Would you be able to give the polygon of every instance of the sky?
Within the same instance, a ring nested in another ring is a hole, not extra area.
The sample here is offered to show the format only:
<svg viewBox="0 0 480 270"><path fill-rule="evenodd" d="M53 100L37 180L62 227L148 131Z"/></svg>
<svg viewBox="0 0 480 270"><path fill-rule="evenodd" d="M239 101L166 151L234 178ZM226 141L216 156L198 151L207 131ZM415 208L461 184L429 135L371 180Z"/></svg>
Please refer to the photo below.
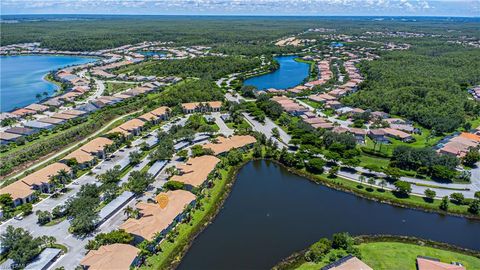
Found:
<svg viewBox="0 0 480 270"><path fill-rule="evenodd" d="M10 14L104 14L161 15L267 15L274 16L285 15L290 16L294 15L317 16L336 16L340 15L351 16L455 16L480 17L480 0L275 0L148 0L0 0L0 11L1 15Z"/></svg>

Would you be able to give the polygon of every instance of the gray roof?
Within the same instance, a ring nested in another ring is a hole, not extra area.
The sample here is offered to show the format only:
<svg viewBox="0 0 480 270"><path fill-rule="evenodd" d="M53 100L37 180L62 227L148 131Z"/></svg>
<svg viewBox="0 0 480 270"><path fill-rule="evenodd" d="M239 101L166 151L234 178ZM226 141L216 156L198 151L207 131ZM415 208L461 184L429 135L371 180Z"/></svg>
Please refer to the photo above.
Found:
<svg viewBox="0 0 480 270"><path fill-rule="evenodd" d="M157 176L157 175L165 166L168 162L169 161L164 160L161 160L157 161L149 168L148 173L153 174L151 175Z"/></svg>
<svg viewBox="0 0 480 270"><path fill-rule="evenodd" d="M52 124L42 122L34 120L33 121L29 121L24 123L24 126L27 127L39 129L49 129L54 127L54 125Z"/></svg>
<svg viewBox="0 0 480 270"><path fill-rule="evenodd" d="M47 269L50 263L54 258L60 254L61 250L62 249L52 248L45 248L31 263L27 265L26 269L35 269L42 270Z"/></svg>
<svg viewBox="0 0 480 270"><path fill-rule="evenodd" d="M123 193L110 202L104 207L100 210L99 217L100 222L104 221L107 218L113 214L116 210L122 206L131 199L134 195L133 193L128 191L124 191Z"/></svg>

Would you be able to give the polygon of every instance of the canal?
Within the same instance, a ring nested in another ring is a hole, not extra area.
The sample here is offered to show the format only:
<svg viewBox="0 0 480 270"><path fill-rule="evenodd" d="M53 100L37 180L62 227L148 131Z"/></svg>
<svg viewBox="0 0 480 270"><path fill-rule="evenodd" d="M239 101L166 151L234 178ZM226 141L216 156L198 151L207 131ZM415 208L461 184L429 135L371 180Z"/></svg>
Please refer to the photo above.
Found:
<svg viewBox="0 0 480 270"><path fill-rule="evenodd" d="M244 81L243 85L248 85L255 86L259 90L264 90L269 88L282 89L287 89L298 85L302 83L304 79L309 76L309 64L293 60L299 56L279 56L274 58L279 64L279 68L273 72L266 74L250 78Z"/></svg>
<svg viewBox="0 0 480 270"><path fill-rule="evenodd" d="M473 249L480 249L480 223L457 217L446 216L401 208L375 202L319 185L291 173L276 164L265 161L254 161L249 163L239 171L238 178L227 201L213 223L196 239L178 269L268 269L295 251L303 249L322 237L330 237L333 233L347 231L353 235L366 234L391 234L415 236L454 244Z"/></svg>

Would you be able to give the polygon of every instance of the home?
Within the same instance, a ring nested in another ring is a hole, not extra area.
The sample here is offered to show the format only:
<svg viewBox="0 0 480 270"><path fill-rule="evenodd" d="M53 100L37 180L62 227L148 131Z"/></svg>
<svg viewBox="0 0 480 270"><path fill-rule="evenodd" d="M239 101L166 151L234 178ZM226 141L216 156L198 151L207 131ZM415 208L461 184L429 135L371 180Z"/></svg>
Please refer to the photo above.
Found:
<svg viewBox="0 0 480 270"><path fill-rule="evenodd" d="M22 127L13 127L8 129L4 131L8 133L18 134L20 135L27 136L33 134L37 132L38 131L33 129Z"/></svg>
<svg viewBox="0 0 480 270"><path fill-rule="evenodd" d="M440 260L439 259L421 256L418 256L416 260L417 268L419 270L465 270L467 269L463 266L459 264L451 264L440 262Z"/></svg>
<svg viewBox="0 0 480 270"><path fill-rule="evenodd" d="M31 129L38 130L47 129L47 130L51 129L55 127L55 125L48 123L38 121L34 120L32 121L28 121L23 123L24 126L28 128L33 128Z"/></svg>
<svg viewBox="0 0 480 270"><path fill-rule="evenodd" d="M367 136L367 131L363 129L357 128L351 128L350 127L349 132L353 134L358 144L365 144L366 134Z"/></svg>
<svg viewBox="0 0 480 270"><path fill-rule="evenodd" d="M211 112L216 112L220 111L222 105L222 101L211 101L207 102L201 102L183 103L182 106L183 112L187 114L197 112L208 112L213 111Z"/></svg>
<svg viewBox="0 0 480 270"><path fill-rule="evenodd" d="M31 188L31 189L38 190L44 193L51 193L51 185L50 183L53 177L60 175L61 171L65 171L69 176L73 176L73 172L70 167L62 163L53 163L41 169L26 176L20 180Z"/></svg>
<svg viewBox="0 0 480 270"><path fill-rule="evenodd" d="M63 113L56 113L51 116L53 118L55 118L65 120L67 121L73 119L77 117L76 115L67 114Z"/></svg>
<svg viewBox="0 0 480 270"><path fill-rule="evenodd" d="M62 119L55 118L49 117L44 117L46 118L41 118L37 120L40 122L47 123L49 124L58 125L62 124L66 122L66 120Z"/></svg>
<svg viewBox="0 0 480 270"><path fill-rule="evenodd" d="M0 189L0 194L9 194L12 198L15 207L22 204L32 202L35 198L34 191L28 185L21 181L16 181Z"/></svg>
<svg viewBox="0 0 480 270"><path fill-rule="evenodd" d="M137 256L140 250L132 245L116 243L114 244L106 245L102 246L97 250L90 250L84 258L80 261L80 265L85 269L90 270L102 270L107 269L124 270L128 270L137 265Z"/></svg>
<svg viewBox="0 0 480 270"><path fill-rule="evenodd" d="M391 128L384 128L385 135L392 138L398 139L404 142L409 142L413 140L413 139L412 135L402 131Z"/></svg>
<svg viewBox="0 0 480 270"><path fill-rule="evenodd" d="M253 145L256 141L255 137L248 135L235 135L228 138L220 136L216 138L214 142L203 145L203 149L211 149L215 155L220 155L229 151L232 149L236 149L240 148L249 147Z"/></svg>
<svg viewBox="0 0 480 270"><path fill-rule="evenodd" d="M0 132L0 144L8 144L8 143L17 141L18 139L22 137L22 135L18 134L11 133L5 132Z"/></svg>
<svg viewBox="0 0 480 270"><path fill-rule="evenodd" d="M186 207L195 203L195 195L190 192L183 190L176 190L174 191L169 191L165 193L161 193L156 197L157 203L151 203L139 202L136 206L140 213L140 219L130 218L122 224L119 228L124 230L130 234L134 235L136 244L144 240L151 241L157 241L164 237L173 227L176 222L180 222L184 217L183 213ZM160 239L155 238L158 234Z"/></svg>
<svg viewBox="0 0 480 270"><path fill-rule="evenodd" d="M32 110L36 111L38 113L43 112L49 109L49 107L44 105L33 103L34 104L30 104L30 105L25 107L25 109Z"/></svg>
<svg viewBox="0 0 480 270"><path fill-rule="evenodd" d="M89 153L86 152L81 149L77 149L66 156L61 160L68 164L68 161L73 160L75 160L81 169L82 169L93 166L95 163L95 157Z"/></svg>
<svg viewBox="0 0 480 270"><path fill-rule="evenodd" d="M12 114L19 117L24 117L30 115L36 114L36 111L34 110L22 108L15 110L10 113Z"/></svg>
<svg viewBox="0 0 480 270"><path fill-rule="evenodd" d="M217 157L208 155L198 156L200 157L189 158L185 164L178 164L176 168L180 171L180 175L175 175L170 178L170 180L184 183L188 188L197 187L202 186L207 179L209 174L214 170L216 166L220 161Z"/></svg>
<svg viewBox="0 0 480 270"><path fill-rule="evenodd" d="M81 147L80 149L85 152L95 156L103 160L106 156L106 148L114 143L113 141L107 138L102 137L98 137L90 141Z"/></svg>
<svg viewBox="0 0 480 270"><path fill-rule="evenodd" d="M373 270L372 268L356 257L351 255L348 255L336 261L321 268L321 270Z"/></svg>
<svg viewBox="0 0 480 270"><path fill-rule="evenodd" d="M385 144L390 143L390 142L386 136L384 129L370 129L368 133L368 136L373 140L378 143L381 143Z"/></svg>
<svg viewBox="0 0 480 270"><path fill-rule="evenodd" d="M66 110L61 113L68 115L77 116L77 117L85 115L87 112L82 110L72 109L68 109L70 110Z"/></svg>
<svg viewBox="0 0 480 270"><path fill-rule="evenodd" d="M108 132L107 134L117 133L121 133L123 136L127 137L136 136L140 135L142 127L146 124L141 120L136 118L130 120L115 128Z"/></svg>

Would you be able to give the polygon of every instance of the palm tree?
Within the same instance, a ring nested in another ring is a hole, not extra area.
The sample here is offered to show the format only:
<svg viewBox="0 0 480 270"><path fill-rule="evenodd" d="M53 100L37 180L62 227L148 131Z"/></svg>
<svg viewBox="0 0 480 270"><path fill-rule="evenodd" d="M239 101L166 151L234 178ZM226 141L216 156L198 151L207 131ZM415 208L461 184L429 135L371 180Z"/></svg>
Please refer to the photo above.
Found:
<svg viewBox="0 0 480 270"><path fill-rule="evenodd" d="M366 177L362 175L359 177L359 179L360 183L364 183L366 179Z"/></svg>
<svg viewBox="0 0 480 270"><path fill-rule="evenodd" d="M56 177L60 183L64 184L69 182L72 178L70 174L64 169L63 169L61 170L60 170Z"/></svg>
<svg viewBox="0 0 480 270"><path fill-rule="evenodd" d="M385 190L385 188L387 185L387 181L384 179L382 179L379 184L383 190L384 188Z"/></svg>

